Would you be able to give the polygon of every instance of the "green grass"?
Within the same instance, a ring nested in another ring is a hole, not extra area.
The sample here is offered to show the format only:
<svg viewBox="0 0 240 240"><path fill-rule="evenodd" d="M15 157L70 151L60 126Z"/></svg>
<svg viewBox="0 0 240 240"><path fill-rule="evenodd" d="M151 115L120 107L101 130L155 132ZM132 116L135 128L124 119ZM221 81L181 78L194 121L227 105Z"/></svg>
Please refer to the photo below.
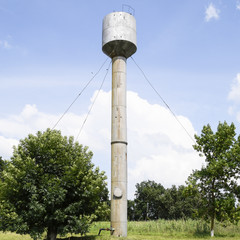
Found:
<svg viewBox="0 0 240 240"><path fill-rule="evenodd" d="M14 233L7 232L5 233L0 232L0 239L3 240L31 240L31 237L27 235L21 235Z"/></svg>
<svg viewBox="0 0 240 240"><path fill-rule="evenodd" d="M209 224L203 221L197 220L189 220L185 221L181 220L175 221L157 220L159 221L135 222L128 222L128 238L117 238L110 236L110 231L102 231L101 236L97 236L100 228L109 228L110 224L109 222L97 222L92 225L90 232L87 236L83 237L77 236L73 237L69 236L61 239L70 240L110 240L114 239L125 240L185 240L183 239L194 240L212 239L217 240L240 240L240 225L237 226L229 223L225 224L217 223L215 230L215 237L211 239L210 235ZM11 233L0 233L0 240L30 240L31 238L25 234L24 236Z"/></svg>
<svg viewBox="0 0 240 240"><path fill-rule="evenodd" d="M154 239L158 240L169 239L195 239L193 240L202 239L211 239L210 234L209 224L203 221L195 220L189 220L185 221L181 220L176 221L174 220L169 221L163 220L157 220L159 221L136 222L128 222L128 237L121 239L131 240L135 239L144 240L142 239L150 240ZM223 224L217 223L215 229L215 235L214 239L219 239L223 240L228 239L240 239L240 227L232 224ZM91 233L92 235L97 234L99 228L104 228L109 227L109 223L99 222L101 223L96 223L92 226ZM109 232L106 231L100 234L103 235L103 239L112 239L110 238L105 238L109 236ZM100 238L94 238L97 239L102 239Z"/></svg>

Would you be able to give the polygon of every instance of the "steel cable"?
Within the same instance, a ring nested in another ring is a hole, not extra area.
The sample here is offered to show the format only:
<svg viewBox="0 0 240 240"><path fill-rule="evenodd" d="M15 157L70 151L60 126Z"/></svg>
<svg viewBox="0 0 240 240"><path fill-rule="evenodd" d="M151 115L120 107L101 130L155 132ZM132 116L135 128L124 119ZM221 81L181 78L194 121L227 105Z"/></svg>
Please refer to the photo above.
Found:
<svg viewBox="0 0 240 240"><path fill-rule="evenodd" d="M93 107L100 92L100 90L101 90L106 78L109 71L110 65L112 61L110 61L110 62L107 69L106 73L103 79L99 89L95 97L89 110L86 116L85 120L84 120L82 125L76 138L76 142L86 122L91 111Z"/></svg>
<svg viewBox="0 0 240 240"><path fill-rule="evenodd" d="M192 136L190 134L180 121L176 115L171 109L164 99L163 98L155 88L149 80L144 72L136 62L132 56L131 57L131 58L137 67L141 72L143 75L145 79L151 87L162 101L167 108L169 110L176 120L184 130L194 143L194 144L196 143Z"/></svg>
<svg viewBox="0 0 240 240"><path fill-rule="evenodd" d="M72 106L77 100L87 87L98 74L101 70L107 61L108 59L107 57L106 59L103 63L99 69L88 82L84 87L82 90L73 101L61 116L59 119L52 128L51 130L55 129L55 128L61 120L66 114L70 109Z"/></svg>

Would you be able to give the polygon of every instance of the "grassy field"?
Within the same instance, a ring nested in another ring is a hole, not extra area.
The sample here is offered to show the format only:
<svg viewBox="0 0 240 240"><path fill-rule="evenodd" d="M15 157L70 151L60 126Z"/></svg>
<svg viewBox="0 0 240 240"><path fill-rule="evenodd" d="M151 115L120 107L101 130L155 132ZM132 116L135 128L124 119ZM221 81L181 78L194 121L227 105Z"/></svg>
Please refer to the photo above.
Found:
<svg viewBox="0 0 240 240"><path fill-rule="evenodd" d="M195 221L191 220L185 221L180 220L178 221L173 221L157 220L159 221L136 222L128 222L128 238L116 238L123 240L177 240L186 239L193 240L214 239L209 236L209 226L206 222L200 221ZM214 240L240 240L240 225L238 226L228 223L226 224L216 223L215 234ZM75 236L73 237L69 236L61 239L68 240L106 240L117 239L110 236L110 231L102 231L101 236L97 236L100 228L107 228L110 226L109 222L97 222L92 225L90 233L84 237ZM12 233L0 233L0 240L31 240L30 236L24 235L19 235Z"/></svg>

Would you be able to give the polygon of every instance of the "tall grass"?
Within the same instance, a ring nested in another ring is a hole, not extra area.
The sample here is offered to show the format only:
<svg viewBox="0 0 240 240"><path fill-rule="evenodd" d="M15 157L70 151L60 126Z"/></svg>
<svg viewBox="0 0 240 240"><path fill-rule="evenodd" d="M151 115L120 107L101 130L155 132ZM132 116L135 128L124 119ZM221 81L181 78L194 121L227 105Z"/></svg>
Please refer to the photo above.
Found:
<svg viewBox="0 0 240 240"><path fill-rule="evenodd" d="M152 235L159 234L168 234L172 235L181 233L182 234L188 235L192 235L196 233L200 233L204 234L210 231L207 223L202 221L186 220L157 220L157 221L135 222L133 222L129 223L128 227L128 231L133 233L135 234L139 233L140 234L148 234Z"/></svg>
<svg viewBox="0 0 240 240"><path fill-rule="evenodd" d="M193 237L206 237L210 236L210 224L204 221L198 220L192 220L160 220L154 221L128 222L128 235L144 235L155 236L159 235L164 236L170 236ZM215 228L215 236L227 236L231 237L238 236L240 240L240 226L235 225L230 223L226 223L222 224L217 222ZM97 222L93 224L91 230L91 234L97 234L100 228L110 228L110 222ZM105 234L109 235L109 232L107 233L102 232L101 235Z"/></svg>
<svg viewBox="0 0 240 240"><path fill-rule="evenodd" d="M209 224L204 221L198 220L168 220L156 220L158 221L132 222L128 222L128 238L119 238L125 240L158 240L169 239L173 240L178 239L195 239L193 240L202 239L210 239L210 229ZM234 225L230 223L220 223L216 222L215 233L216 237L213 239L215 240L219 239L224 240L240 240L240 225ZM88 237L84 238L79 237L71 238L71 234L63 239L75 239L100 240L117 239L111 237L109 231L102 231L101 236L97 236L100 228L110 228L110 222L95 222L92 226L88 235ZM0 233L0 240L31 240L30 236L26 235L18 235L14 233Z"/></svg>
<svg viewBox="0 0 240 240"><path fill-rule="evenodd" d="M6 233L0 232L0 240L31 240L31 237L28 235L20 235L15 233L5 232Z"/></svg>

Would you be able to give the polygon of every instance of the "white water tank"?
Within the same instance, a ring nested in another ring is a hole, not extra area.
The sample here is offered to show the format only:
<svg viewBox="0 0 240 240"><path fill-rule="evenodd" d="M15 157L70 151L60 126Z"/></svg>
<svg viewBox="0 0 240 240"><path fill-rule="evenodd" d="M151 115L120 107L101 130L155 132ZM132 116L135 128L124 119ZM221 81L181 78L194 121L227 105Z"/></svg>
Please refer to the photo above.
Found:
<svg viewBox="0 0 240 240"><path fill-rule="evenodd" d="M105 16L103 20L102 43L102 51L107 55L112 58L116 56L122 56L126 58L130 57L131 55L135 53L137 49L136 36L136 21L134 17L130 14L126 12L114 12Z"/></svg>

